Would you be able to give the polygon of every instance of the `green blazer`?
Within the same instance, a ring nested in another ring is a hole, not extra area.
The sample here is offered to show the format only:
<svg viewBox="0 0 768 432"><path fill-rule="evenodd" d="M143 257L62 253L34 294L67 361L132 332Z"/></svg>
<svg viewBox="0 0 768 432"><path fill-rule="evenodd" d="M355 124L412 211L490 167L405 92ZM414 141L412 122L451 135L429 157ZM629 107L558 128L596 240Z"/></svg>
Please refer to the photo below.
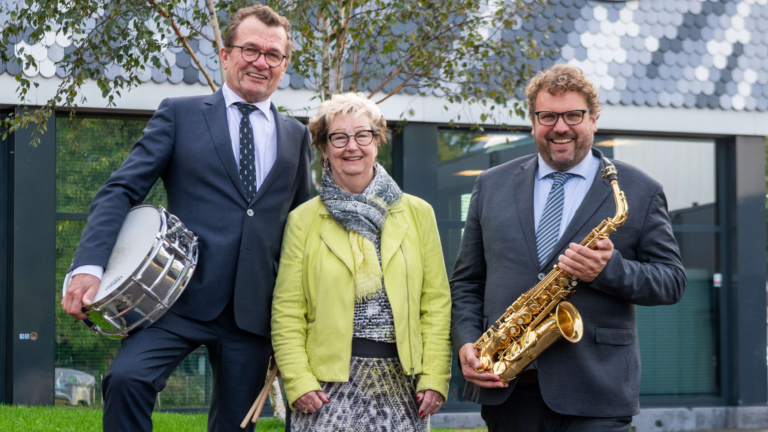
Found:
<svg viewBox="0 0 768 432"><path fill-rule="evenodd" d="M272 344L290 404L308 392L322 390L318 382L346 382L349 376L354 312L354 264L347 232L334 219L318 197L300 206L289 214L283 240L280 264L272 304ZM399 358L405 373L418 376L417 391L430 389L439 392L447 399L451 358L449 334L451 305L450 291L437 227L433 209L421 199L405 194L398 203L392 206L381 235L381 256L385 289L392 308Z"/></svg>

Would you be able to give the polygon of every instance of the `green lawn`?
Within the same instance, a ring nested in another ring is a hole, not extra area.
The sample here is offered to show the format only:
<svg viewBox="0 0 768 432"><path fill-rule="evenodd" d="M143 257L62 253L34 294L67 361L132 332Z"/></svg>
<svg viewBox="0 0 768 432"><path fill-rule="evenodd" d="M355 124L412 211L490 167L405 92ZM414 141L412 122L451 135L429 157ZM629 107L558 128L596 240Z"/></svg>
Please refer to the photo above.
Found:
<svg viewBox="0 0 768 432"><path fill-rule="evenodd" d="M53 407L29 407L0 405L0 431L5 432L85 432L101 430L101 410L97 409ZM154 432L206 432L207 414L180 414L155 412L153 416ZM284 432L284 423L274 419L263 419L258 422L256 430L260 432ZM483 431L487 429L443 429L433 428L432 431L441 432L457 432Z"/></svg>

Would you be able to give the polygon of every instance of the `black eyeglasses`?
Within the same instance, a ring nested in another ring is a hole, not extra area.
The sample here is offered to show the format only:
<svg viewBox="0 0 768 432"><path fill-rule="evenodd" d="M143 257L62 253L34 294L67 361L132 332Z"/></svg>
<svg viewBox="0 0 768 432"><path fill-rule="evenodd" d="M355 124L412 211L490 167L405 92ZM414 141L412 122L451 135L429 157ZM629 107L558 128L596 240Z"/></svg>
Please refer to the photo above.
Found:
<svg viewBox="0 0 768 432"><path fill-rule="evenodd" d="M584 115L590 110L571 110L573 111L562 112L562 113L546 111L540 111L534 112L539 122L543 126L554 126L561 116L566 125L573 126L583 123Z"/></svg>
<svg viewBox="0 0 768 432"><path fill-rule="evenodd" d="M263 52L253 47L248 47L231 45L230 48L240 48L242 58L247 62L256 62L260 56L263 55L266 63L269 67L274 68L280 66L287 56L279 52L273 51Z"/></svg>
<svg viewBox="0 0 768 432"><path fill-rule="evenodd" d="M347 146L350 140L350 137L353 137L359 146L366 146L373 142L373 137L378 134L372 130L363 130L355 134L337 133L332 133L327 135L328 140L335 148L343 148Z"/></svg>

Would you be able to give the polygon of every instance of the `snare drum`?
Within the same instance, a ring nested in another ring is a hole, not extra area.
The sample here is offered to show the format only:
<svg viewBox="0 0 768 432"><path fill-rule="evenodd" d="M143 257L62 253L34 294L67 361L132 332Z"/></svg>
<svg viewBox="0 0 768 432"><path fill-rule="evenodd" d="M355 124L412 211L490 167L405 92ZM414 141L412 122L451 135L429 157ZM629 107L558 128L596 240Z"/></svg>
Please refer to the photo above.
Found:
<svg viewBox="0 0 768 432"><path fill-rule="evenodd" d="M167 212L164 208L143 204L133 208L127 213L106 267L97 293L92 304L84 309L90 319L82 320L99 333L115 339L121 339L154 323L169 309L182 293L193 274L197 263L199 248L197 237L176 217ZM72 275L68 272L64 284L65 295Z"/></svg>

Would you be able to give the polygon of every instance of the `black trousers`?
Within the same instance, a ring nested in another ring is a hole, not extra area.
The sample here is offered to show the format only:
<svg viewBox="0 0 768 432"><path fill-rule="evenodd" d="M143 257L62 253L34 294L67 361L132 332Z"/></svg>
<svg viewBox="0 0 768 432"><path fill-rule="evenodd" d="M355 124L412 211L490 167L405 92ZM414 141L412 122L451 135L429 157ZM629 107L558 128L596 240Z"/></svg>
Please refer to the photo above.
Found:
<svg viewBox="0 0 768 432"><path fill-rule="evenodd" d="M542 397L538 383L518 383L509 398L502 404L497 406L483 405L481 409L481 414L488 427L490 432L630 432L632 417L604 418L584 417L565 415L554 412L547 406Z"/></svg>
<svg viewBox="0 0 768 432"><path fill-rule="evenodd" d="M213 387L208 422L208 431L240 431L239 426L265 382L271 348L270 340L245 331L236 326L233 307L232 300L219 317L207 322L193 320L168 312L157 322L123 340L119 352L102 384L104 402L103 427L105 432L136 432L152 430L152 412L154 408L157 394L165 387L167 378L186 356L203 344L207 347L213 374ZM253 424L249 424L247 431L253 431Z"/></svg>

